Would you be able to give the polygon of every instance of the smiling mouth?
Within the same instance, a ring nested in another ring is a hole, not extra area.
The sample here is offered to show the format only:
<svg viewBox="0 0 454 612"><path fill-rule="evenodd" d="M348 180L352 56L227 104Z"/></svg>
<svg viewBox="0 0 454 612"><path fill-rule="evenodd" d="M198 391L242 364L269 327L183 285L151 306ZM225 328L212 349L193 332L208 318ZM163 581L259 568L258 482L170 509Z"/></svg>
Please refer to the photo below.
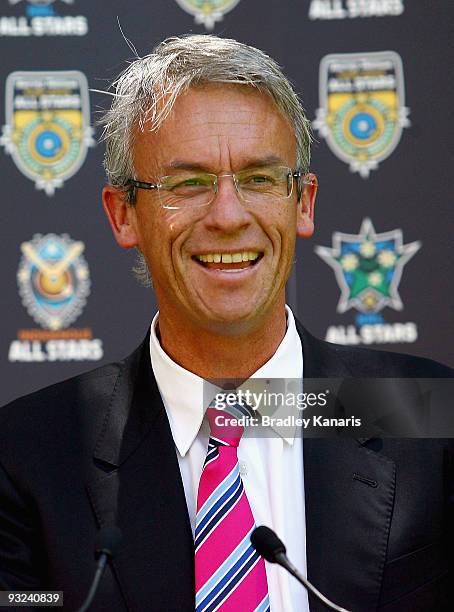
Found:
<svg viewBox="0 0 454 612"><path fill-rule="evenodd" d="M242 252L228 253L211 253L193 256L194 260L205 268L229 272L238 272L254 266L258 263L263 256L263 252L255 251L240 251Z"/></svg>

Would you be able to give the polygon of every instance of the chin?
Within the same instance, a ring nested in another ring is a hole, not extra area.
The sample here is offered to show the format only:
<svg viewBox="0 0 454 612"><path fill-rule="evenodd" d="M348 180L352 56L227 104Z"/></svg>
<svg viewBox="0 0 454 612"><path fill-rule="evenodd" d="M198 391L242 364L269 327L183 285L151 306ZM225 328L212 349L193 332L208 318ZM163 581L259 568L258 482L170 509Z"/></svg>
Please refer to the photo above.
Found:
<svg viewBox="0 0 454 612"><path fill-rule="evenodd" d="M208 316L203 316L203 327L220 335L232 335L246 332L257 327L262 319L259 312L256 307L247 309L240 305L238 308L234 308L215 310L211 310Z"/></svg>

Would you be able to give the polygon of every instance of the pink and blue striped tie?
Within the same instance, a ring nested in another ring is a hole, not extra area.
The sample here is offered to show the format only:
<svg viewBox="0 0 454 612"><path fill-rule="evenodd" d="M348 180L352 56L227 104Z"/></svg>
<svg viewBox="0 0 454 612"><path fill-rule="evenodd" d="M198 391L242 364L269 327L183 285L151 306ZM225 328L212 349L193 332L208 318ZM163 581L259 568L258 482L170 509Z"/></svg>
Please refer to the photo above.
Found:
<svg viewBox="0 0 454 612"><path fill-rule="evenodd" d="M232 416L213 408L208 408L207 414L211 429L208 449L198 491L195 537L195 564L196 612L213 612L218 609L224 612L269 612L270 608L266 575L264 562L251 545L250 536L255 526L253 515L244 489L239 470L237 448L243 431L242 427L222 426L216 425L215 418L221 416L228 419Z"/></svg>

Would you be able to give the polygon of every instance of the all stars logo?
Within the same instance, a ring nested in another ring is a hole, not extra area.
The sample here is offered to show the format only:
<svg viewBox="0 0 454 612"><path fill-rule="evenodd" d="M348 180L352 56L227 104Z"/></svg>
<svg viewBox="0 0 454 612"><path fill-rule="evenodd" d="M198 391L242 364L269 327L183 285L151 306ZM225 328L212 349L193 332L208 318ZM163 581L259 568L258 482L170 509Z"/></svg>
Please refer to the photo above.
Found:
<svg viewBox="0 0 454 612"><path fill-rule="evenodd" d="M52 234L44 236L36 235L32 241L21 243L22 257L17 275L20 295L29 314L39 324L46 329L56 330L68 327L81 313L88 297L90 285L88 267L83 255L84 245L81 241L74 242L67 235L59 236Z"/></svg>
<svg viewBox="0 0 454 612"><path fill-rule="evenodd" d="M87 78L79 71L18 72L9 75L6 82L5 119L0 144L4 146L6 153L10 155L18 168L26 177L34 181L37 189L44 190L47 195L52 196L56 189L64 186L64 181L76 174L85 161L88 147L94 146L93 129L90 125L90 107Z"/></svg>
<svg viewBox="0 0 454 612"><path fill-rule="evenodd" d="M358 312L356 323L360 333L351 326L348 330L340 326L331 326L327 332L327 340L349 344L358 344L414 342L418 336L415 323L385 325L381 312L386 306L400 312L404 307L398 291L404 267L421 247L420 241L404 244L402 230L397 229L377 234L371 220L367 218L363 220L359 234L350 234L339 232L333 234L332 247L316 246L315 251L334 271L341 293L336 312L343 313L353 308Z"/></svg>
<svg viewBox="0 0 454 612"><path fill-rule="evenodd" d="M368 178L370 171L378 168L380 163L392 154L400 141L403 129L410 126L408 116L410 111L405 105L405 93L402 61L397 53L390 51L379 52L342 54L331 54L324 57L320 63L319 84L320 106L317 110L313 125L325 139L330 150L341 160L348 163L351 171L359 173L362 178Z"/></svg>
<svg viewBox="0 0 454 612"><path fill-rule="evenodd" d="M404 13L404 0L311 0L308 12L308 16L310 20L338 20L362 18L383 17L398 17Z"/></svg>
<svg viewBox="0 0 454 612"><path fill-rule="evenodd" d="M213 30L216 22L221 21L226 13L231 11L239 2L241 0L176 0L179 5L187 12L193 15L196 24L203 24L207 30Z"/></svg>
<svg viewBox="0 0 454 612"><path fill-rule="evenodd" d="M27 0L27 3L32 6L47 7L48 7L53 4L56 0ZM9 3L13 5L14 5L24 1L22 0L9 0ZM60 0L63 2L67 4L73 4L74 0ZM41 12L47 12L48 15L49 13L49 9L47 9Z"/></svg>
<svg viewBox="0 0 454 612"><path fill-rule="evenodd" d="M8 0L12 11L18 11L14 14L0 16L0 36L22 37L33 36L85 36L88 32L88 23L85 15L59 15L55 5L61 4L70 6L74 4L75 0ZM18 5L17 9L11 8ZM25 15L23 8L25 4Z"/></svg>
<svg viewBox="0 0 454 612"><path fill-rule="evenodd" d="M16 339L11 342L8 357L10 362L76 361L97 361L103 357L102 340L94 338L90 328L72 328L68 327L83 313L90 291L90 278L88 264L83 254L85 247L84 242L72 240L67 234L59 235L53 233L44 235L36 234L32 240L24 242L19 246L22 254L17 275L19 295L28 314L41 328L23 329L18 330Z"/></svg>

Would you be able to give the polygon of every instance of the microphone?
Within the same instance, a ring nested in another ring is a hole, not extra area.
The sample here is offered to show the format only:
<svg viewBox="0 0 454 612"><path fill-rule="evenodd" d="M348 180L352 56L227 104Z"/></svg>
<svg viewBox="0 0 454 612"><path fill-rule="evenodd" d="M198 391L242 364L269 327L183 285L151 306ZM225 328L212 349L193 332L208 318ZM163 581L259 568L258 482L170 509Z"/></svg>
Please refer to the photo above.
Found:
<svg viewBox="0 0 454 612"><path fill-rule="evenodd" d="M76 612L86 612L90 606L97 591L100 581L105 569L108 560L110 560L114 557L122 538L121 530L115 526L106 526L101 528L97 535L95 546L95 559L97 559L97 565L93 581L87 596L83 604Z"/></svg>
<svg viewBox="0 0 454 612"><path fill-rule="evenodd" d="M297 579L307 590L313 594L327 607L338 612L349 612L349 611L333 603L312 585L297 569L289 560L286 555L286 547L273 530L265 526L259 526L251 534L251 542L256 551L266 560L272 563L276 563L283 567Z"/></svg>

